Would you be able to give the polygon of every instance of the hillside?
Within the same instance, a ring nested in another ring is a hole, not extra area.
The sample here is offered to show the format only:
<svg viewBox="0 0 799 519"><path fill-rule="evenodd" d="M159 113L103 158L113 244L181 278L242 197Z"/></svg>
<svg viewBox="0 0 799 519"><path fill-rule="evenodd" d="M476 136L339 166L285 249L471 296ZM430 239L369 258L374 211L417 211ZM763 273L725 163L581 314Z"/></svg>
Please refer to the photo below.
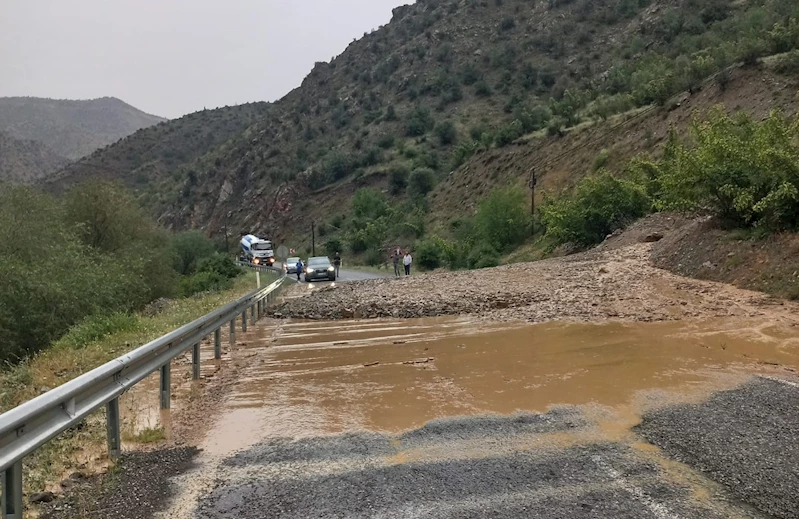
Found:
<svg viewBox="0 0 799 519"><path fill-rule="evenodd" d="M41 142L55 153L71 160L75 160L131 134L140 129L166 121L162 118L147 114L115 98L103 98L91 100L61 100L25 97L0 97L0 131L4 131L17 138Z"/></svg>
<svg viewBox="0 0 799 519"><path fill-rule="evenodd" d="M64 158L58 155L41 143L36 141L15 138L5 132L0 131L0 182L23 183L28 184L38 181L50 173L66 165L68 161Z"/></svg>
<svg viewBox="0 0 799 519"><path fill-rule="evenodd" d="M251 103L243 105L196 112L178 119L139 130L129 137L97 151L70 165L50 177L44 185L46 189L58 192L87 179L96 178L119 181L144 194L145 205L153 207L174 201L156 188L157 182L168 181L174 177L182 179L196 174L186 166L211 150L218 150L228 140L244 131L256 121L266 117L271 107L266 103Z"/></svg>
<svg viewBox="0 0 799 519"><path fill-rule="evenodd" d="M138 189L144 201L167 223L177 228L195 227L216 235L226 225L238 231L262 232L305 245L311 221L323 224L326 238L337 235L346 241L371 233L367 220L351 218L349 199L359 187L372 186L385 190L408 218L397 230L377 230L370 243L392 240L410 243L431 228L447 231L447 221L459 215L471 215L477 201L496 185L525 183L531 167L538 167L542 189L557 189L588 173L601 150L608 149L607 165L621 164L630 154L656 150L670 124L687 127L693 109L705 109L720 101L763 114L775 105L774 93L789 106L795 93L793 78L756 69L759 58L799 47L798 7L790 0L752 0L744 3L725 0L501 0L487 1L425 0L395 10L390 23L354 42L330 63L318 63L298 88L270 107L269 113L219 147L193 148L184 160L146 170L138 167L138 178L124 165L106 173L117 175ZM97 163L118 153L109 148L65 172L63 184L92 175ZM133 157L146 153L148 142L138 134L121 143ZM745 97L748 88L761 82L767 87L762 96ZM164 131L184 131L180 120L163 124Z"/></svg>

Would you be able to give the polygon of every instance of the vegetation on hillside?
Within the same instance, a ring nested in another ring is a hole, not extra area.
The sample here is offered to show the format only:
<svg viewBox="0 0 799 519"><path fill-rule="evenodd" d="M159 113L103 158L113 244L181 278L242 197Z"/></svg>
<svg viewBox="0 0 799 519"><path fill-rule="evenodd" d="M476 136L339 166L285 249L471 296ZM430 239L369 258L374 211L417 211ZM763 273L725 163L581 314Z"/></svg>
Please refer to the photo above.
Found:
<svg viewBox="0 0 799 519"><path fill-rule="evenodd" d="M26 184L34 182L43 178L66 165L68 161L37 141L15 138L6 132L0 130L0 183L19 183Z"/></svg>
<svg viewBox="0 0 799 519"><path fill-rule="evenodd" d="M115 98L105 98L90 100L62 100L27 97L0 98L0 131L5 131L18 138L37 141L65 159L76 160L139 130L166 121L162 118L147 114Z"/></svg>
<svg viewBox="0 0 799 519"><path fill-rule="evenodd" d="M0 287L0 334L4 338L0 350L0 361L15 362L46 347L63 335L68 329L86 319L94 319L92 327L115 326L125 319L112 316L133 311L158 298L171 298L196 292L231 287L231 281L239 272L228 257L216 254L208 240L197 233L173 235L159 228L142 210L125 191L111 184L93 182L73 189L60 200L24 187L13 187L0 192L0 278L4 280Z"/></svg>
<svg viewBox="0 0 799 519"><path fill-rule="evenodd" d="M713 215L725 225L740 229L754 228L766 232L799 229L799 118L789 119L776 112L760 123L743 113L730 116L719 106L705 119L695 119L690 137L681 141L673 131L660 160L644 156L631 161L620 179L604 171L581 180L573 191L548 199L541 209L541 219L547 236L554 244L571 243L586 246L600 242L611 232L653 210L681 210Z"/></svg>

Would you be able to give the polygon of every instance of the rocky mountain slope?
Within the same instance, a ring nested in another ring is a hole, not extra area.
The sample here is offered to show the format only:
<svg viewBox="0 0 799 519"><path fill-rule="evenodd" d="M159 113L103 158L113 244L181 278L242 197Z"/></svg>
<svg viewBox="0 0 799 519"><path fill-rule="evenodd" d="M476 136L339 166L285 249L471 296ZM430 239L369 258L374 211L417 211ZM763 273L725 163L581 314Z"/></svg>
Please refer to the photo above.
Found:
<svg viewBox="0 0 799 519"><path fill-rule="evenodd" d="M43 178L48 174L66 165L68 161L63 157L57 154L41 143L37 141L14 138L10 134L0 131L0 182L25 183L33 183Z"/></svg>
<svg viewBox="0 0 799 519"><path fill-rule="evenodd" d="M539 167L544 186L555 189L590 171L593 159L606 148L609 164L619 163L631 153L656 149L669 123L688 125L691 110L730 100L761 80L754 67L759 58L799 47L796 3L786 0L668 0L422 0L396 10L390 23L356 41L329 63L317 63L301 86L251 119L253 123L206 142L175 139L151 160L152 132L141 132L66 170L58 182L60 187L93 175L120 178L137 189L145 202L168 224L178 228L203 228L211 235L226 227L297 240L311 222L332 222L349 210L349 198L360 186L376 186L392 193L397 204L412 199L420 210L432 209L425 219L442 226L456 214L468 214L492 185L525 182L532 167ZM420 206L418 194L405 189L409 175L422 169L438 186ZM788 98L793 79L768 72L763 82L773 82L765 91ZM159 126L161 135L191 134L188 118ZM766 112L775 101L767 95L738 103ZM727 67L746 64L741 73Z"/></svg>
<svg viewBox="0 0 799 519"><path fill-rule="evenodd" d="M75 160L129 135L142 128L165 122L164 118L147 114L115 98L103 98L91 100L61 100L26 97L0 97L0 131L5 131L17 138L39 141L61 156L71 160Z"/></svg>

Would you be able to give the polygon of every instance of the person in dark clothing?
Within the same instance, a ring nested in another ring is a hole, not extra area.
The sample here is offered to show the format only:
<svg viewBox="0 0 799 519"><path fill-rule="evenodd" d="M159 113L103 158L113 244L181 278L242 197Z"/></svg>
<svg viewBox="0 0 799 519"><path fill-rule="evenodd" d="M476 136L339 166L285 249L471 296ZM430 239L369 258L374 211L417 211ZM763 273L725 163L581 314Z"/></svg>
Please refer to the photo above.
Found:
<svg viewBox="0 0 799 519"><path fill-rule="evenodd" d="M304 268L303 264L301 260L298 260L296 264L296 270L297 280L300 281L301 275L303 272Z"/></svg>
<svg viewBox="0 0 799 519"><path fill-rule="evenodd" d="M399 252L395 251L395 252L392 259L394 268L395 277L400 277L400 269L399 265L400 263L401 255Z"/></svg>
<svg viewBox="0 0 799 519"><path fill-rule="evenodd" d="M339 276L339 272L342 261L339 252L336 252L334 257L333 264L335 268L335 273L337 279Z"/></svg>

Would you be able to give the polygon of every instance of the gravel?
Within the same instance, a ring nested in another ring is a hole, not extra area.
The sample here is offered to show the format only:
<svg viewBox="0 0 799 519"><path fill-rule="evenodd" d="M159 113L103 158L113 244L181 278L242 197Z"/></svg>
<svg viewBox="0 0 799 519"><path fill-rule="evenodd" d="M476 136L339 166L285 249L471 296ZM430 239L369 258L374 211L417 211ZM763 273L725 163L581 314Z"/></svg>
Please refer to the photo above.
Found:
<svg viewBox="0 0 799 519"><path fill-rule="evenodd" d="M196 448L183 447L145 452L133 452L124 454L113 470L108 473L81 480L70 487L62 498L49 505L41 517L45 519L82 519L88 517L113 517L117 519L142 519L151 517L164 506L173 495L173 489L168 480L192 468L194 459L198 452Z"/></svg>
<svg viewBox="0 0 799 519"><path fill-rule="evenodd" d="M196 519L316 518L516 518L520 517L636 519L748 517L743 511L694 502L687 487L668 481L657 464L624 444L601 443L536 445L535 440L557 437L588 426L572 410L566 409L543 415L462 418L437 421L418 430L396 436L369 434L353 434L298 440L269 441L234 456L219 474L216 488L199 501Z"/></svg>
<svg viewBox="0 0 799 519"><path fill-rule="evenodd" d="M799 517L799 411L799 387L770 380L758 379L737 389L716 394L707 403L673 407L646 416L638 431L649 440L660 447L669 455L703 472L710 478L726 486L733 495L772 517L788 519Z"/></svg>
<svg viewBox="0 0 799 519"><path fill-rule="evenodd" d="M388 317L393 318L411 318L447 315L475 315L492 320L542 322L551 320L600 321L612 318L633 321L653 321L700 317L763 316L763 307L778 305L773 299L762 294L736 289L730 286L680 277L654 267L649 259L652 245L639 243L618 248L603 248L567 257L473 271L430 273L408 277L383 279L337 284L309 292L294 286L286 302L268 309L271 316L279 318L335 319ZM799 305L786 304L785 310L798 310Z"/></svg>

